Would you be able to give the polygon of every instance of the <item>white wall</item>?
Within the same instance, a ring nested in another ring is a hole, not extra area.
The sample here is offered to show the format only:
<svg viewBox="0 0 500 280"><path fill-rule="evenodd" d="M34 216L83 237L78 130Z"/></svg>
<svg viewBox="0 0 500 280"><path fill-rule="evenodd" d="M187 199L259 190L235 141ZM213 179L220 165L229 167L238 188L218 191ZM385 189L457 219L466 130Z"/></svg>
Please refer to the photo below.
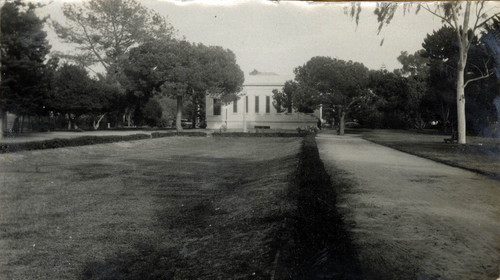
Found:
<svg viewBox="0 0 500 280"><path fill-rule="evenodd" d="M243 92L247 96L241 96L237 103L237 112L233 112L233 103L221 107L221 116L213 116L214 97L206 96L206 114L207 128L212 129L220 129L223 124L229 129L241 129L242 131L245 122L248 129L252 129L256 126L267 126L273 129L295 129L299 127L312 126L317 126L317 118L312 113L311 115L297 112L291 113L278 113L273 105L272 89L281 89L281 86L245 86ZM255 96L259 96L259 112L255 113ZM266 113L266 96L269 96L269 113ZM248 113L245 112L245 97L248 96Z"/></svg>

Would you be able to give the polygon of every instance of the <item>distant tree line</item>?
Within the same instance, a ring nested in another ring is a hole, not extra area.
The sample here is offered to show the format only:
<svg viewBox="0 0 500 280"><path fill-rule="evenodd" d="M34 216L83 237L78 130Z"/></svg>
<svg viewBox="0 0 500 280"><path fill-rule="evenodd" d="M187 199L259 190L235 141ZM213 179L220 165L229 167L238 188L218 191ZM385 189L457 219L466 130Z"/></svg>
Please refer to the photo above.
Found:
<svg viewBox="0 0 500 280"><path fill-rule="evenodd" d="M368 128L417 129L432 127L438 128L447 133L451 133L456 128L456 76L459 51L454 29L446 26L427 35L422 44L423 49L411 54L403 51L398 58L403 67L390 72L384 69L378 70L370 70L360 63L327 57L313 57L303 65L295 68L295 79L285 83L284 88L273 90L274 104L278 112L290 112L294 109L301 112L309 113L322 106L326 120L339 127L339 133L343 135L346 118ZM465 70L468 77L481 77L486 75L485 71L496 73L469 85L466 90L467 96L467 119L469 131L475 133L484 133L490 125L498 121L498 113L494 100L500 96L500 64L499 58L500 41L499 16L486 26L481 34L473 38L468 57L467 66Z"/></svg>
<svg viewBox="0 0 500 280"><path fill-rule="evenodd" d="M102 122L110 123L113 127L126 126L168 126L176 118L176 129L182 130L180 122L182 117L190 118L195 126L197 121L203 122L206 93L229 101L239 92L244 79L233 52L223 48L190 43L177 38L175 29L160 15L144 7L135 0L90 0L75 4L65 3L62 9L67 21L64 25L46 18L39 19L34 12L41 5L15 0L6 2L1 9L1 93L0 106L2 118L7 111L18 116L14 130L22 132L25 117L39 119L37 129L84 128L98 129ZM49 23L61 40L76 47L73 53L50 53L50 46L42 27ZM170 120L164 118L164 107L176 112L169 112Z"/></svg>

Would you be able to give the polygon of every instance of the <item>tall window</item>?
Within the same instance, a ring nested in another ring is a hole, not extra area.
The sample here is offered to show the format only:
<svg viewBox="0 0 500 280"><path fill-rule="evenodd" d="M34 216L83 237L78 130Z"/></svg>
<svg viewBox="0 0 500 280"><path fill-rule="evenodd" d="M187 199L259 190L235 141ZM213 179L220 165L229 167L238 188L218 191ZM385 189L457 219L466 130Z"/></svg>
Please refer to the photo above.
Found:
<svg viewBox="0 0 500 280"><path fill-rule="evenodd" d="M214 100L213 111L213 115L221 115L221 100L219 99L215 99L214 97L213 102Z"/></svg>
<svg viewBox="0 0 500 280"><path fill-rule="evenodd" d="M238 100L236 97L233 102L233 113L237 113L238 109L237 111L238 103L237 105Z"/></svg>
<svg viewBox="0 0 500 280"><path fill-rule="evenodd" d="M247 114L248 112L248 96L245 96L245 108Z"/></svg>
<svg viewBox="0 0 500 280"><path fill-rule="evenodd" d="M270 113L270 96L266 96L266 113Z"/></svg>
<svg viewBox="0 0 500 280"><path fill-rule="evenodd" d="M255 113L259 113L259 96L255 96Z"/></svg>

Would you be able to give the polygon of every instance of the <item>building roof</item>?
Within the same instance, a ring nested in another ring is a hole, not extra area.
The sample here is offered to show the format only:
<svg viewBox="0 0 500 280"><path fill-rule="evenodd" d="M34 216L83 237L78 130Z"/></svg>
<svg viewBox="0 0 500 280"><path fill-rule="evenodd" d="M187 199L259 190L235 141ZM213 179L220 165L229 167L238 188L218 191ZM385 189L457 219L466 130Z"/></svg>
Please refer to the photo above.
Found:
<svg viewBox="0 0 500 280"><path fill-rule="evenodd" d="M261 74L253 75L245 75L245 80L243 84L243 86L271 86L282 87L285 83L286 81L295 79L293 75L280 75L272 73L259 73Z"/></svg>

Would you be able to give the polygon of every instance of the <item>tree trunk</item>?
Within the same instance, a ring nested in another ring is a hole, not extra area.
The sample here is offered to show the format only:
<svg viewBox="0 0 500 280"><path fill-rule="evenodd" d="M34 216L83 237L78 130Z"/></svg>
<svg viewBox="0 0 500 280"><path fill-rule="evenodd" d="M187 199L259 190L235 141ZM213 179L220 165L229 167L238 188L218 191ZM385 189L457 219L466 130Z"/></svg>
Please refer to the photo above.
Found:
<svg viewBox="0 0 500 280"><path fill-rule="evenodd" d="M340 116L339 129L339 135L344 135L345 133L345 119L346 113L342 108Z"/></svg>
<svg viewBox="0 0 500 280"><path fill-rule="evenodd" d="M68 124L67 129L70 130L71 130L71 116L68 112L67 116L68 120Z"/></svg>
<svg viewBox="0 0 500 280"><path fill-rule="evenodd" d="M196 101L197 100L193 100L193 111L192 124L192 128L195 129L196 127L196 121L198 113L198 105Z"/></svg>
<svg viewBox="0 0 500 280"><path fill-rule="evenodd" d="M462 41L459 50L459 59L457 67L457 76L456 91L457 113L457 122L458 144L466 144L466 128L465 93L465 83L464 81L465 67L467 59L467 52L466 48L463 44Z"/></svg>
<svg viewBox="0 0 500 280"><path fill-rule="evenodd" d="M450 109L448 104L441 104L441 116L443 124L443 129L444 133L448 133L449 118L450 110Z"/></svg>
<svg viewBox="0 0 500 280"><path fill-rule="evenodd" d="M293 111L292 106L292 96L290 93L288 96L287 94L288 102L287 107L287 111L288 113L292 113L293 112L292 109Z"/></svg>
<svg viewBox="0 0 500 280"><path fill-rule="evenodd" d="M4 111L0 109L0 139L4 138L3 137L4 131L4 121L6 118Z"/></svg>
<svg viewBox="0 0 500 280"><path fill-rule="evenodd" d="M104 114L103 114L99 117L97 121L95 119L93 122L93 129L96 130L100 127L100 123L106 114L105 112Z"/></svg>
<svg viewBox="0 0 500 280"><path fill-rule="evenodd" d="M461 144L466 144L466 125L465 104L465 100L464 77L463 79L464 72L464 68L458 70L457 89L457 121L458 143Z"/></svg>
<svg viewBox="0 0 500 280"><path fill-rule="evenodd" d="M182 95L177 95L176 100L177 98L177 103L176 122L176 128L177 132L182 132L183 130L181 123L182 114L183 108L183 100Z"/></svg>
<svg viewBox="0 0 500 280"><path fill-rule="evenodd" d="M466 144L466 124L465 101L465 67L467 62L467 58L469 47L469 40L473 39L469 37L469 19L471 11L471 2L467 2L464 13L464 19L463 24L461 27L462 30L458 30L459 26L454 26L457 28L457 32L459 45L459 59L457 67L456 99L457 101L457 124L458 144Z"/></svg>
<svg viewBox="0 0 500 280"><path fill-rule="evenodd" d="M126 115L127 122L127 126L130 127L132 126L132 121L131 123L132 117L132 111L128 111Z"/></svg>
<svg viewBox="0 0 500 280"><path fill-rule="evenodd" d="M23 133L25 121L25 116L23 113L22 118L20 129L20 133Z"/></svg>

